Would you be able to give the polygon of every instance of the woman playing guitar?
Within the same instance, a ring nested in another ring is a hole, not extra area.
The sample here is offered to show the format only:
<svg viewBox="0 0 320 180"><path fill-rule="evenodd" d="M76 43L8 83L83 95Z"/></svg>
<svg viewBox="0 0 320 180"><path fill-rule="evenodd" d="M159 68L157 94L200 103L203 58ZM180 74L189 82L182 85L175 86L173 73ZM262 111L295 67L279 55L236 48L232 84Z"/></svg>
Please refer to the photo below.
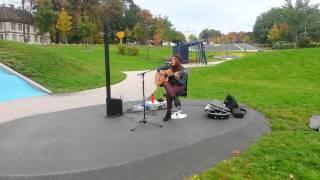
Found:
<svg viewBox="0 0 320 180"><path fill-rule="evenodd" d="M171 58L169 63L165 65L158 68L157 69L157 74L155 83L160 86L163 86L166 91L167 108L167 112L163 120L167 121L171 119L171 114L172 104L174 100L176 106L180 106L180 102L177 100L176 95L183 92L185 89L186 79L187 77L185 68L181 65L182 61L182 57L179 55L173 55ZM160 78L162 77L160 76L164 77L166 78ZM163 81L160 80L163 79Z"/></svg>

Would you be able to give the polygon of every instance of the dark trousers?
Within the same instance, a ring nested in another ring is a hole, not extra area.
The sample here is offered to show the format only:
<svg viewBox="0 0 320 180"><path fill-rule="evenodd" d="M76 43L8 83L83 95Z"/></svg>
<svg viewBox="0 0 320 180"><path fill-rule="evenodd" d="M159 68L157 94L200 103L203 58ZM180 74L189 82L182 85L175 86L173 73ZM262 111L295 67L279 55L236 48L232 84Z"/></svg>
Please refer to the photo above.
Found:
<svg viewBox="0 0 320 180"><path fill-rule="evenodd" d="M166 93L167 109L167 113L171 113L171 111L174 98L175 100L176 95L183 92L185 88L184 87L183 85L180 85L169 82L165 82L163 85L164 89L165 87Z"/></svg>

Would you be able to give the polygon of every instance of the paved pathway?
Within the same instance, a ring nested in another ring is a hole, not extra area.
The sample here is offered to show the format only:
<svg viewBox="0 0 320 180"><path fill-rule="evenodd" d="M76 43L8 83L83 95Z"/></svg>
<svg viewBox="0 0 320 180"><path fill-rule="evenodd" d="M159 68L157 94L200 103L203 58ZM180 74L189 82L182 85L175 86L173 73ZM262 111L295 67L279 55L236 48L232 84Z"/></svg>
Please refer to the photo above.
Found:
<svg viewBox="0 0 320 180"><path fill-rule="evenodd" d="M108 120L103 117L105 110L104 105L99 105L29 117L8 123L0 125L0 180L7 180L127 180L181 180L196 173L205 171L220 161L231 157L234 150L241 151L263 134L271 131L263 116L248 107L246 116L242 119L236 119L232 116L227 120L216 120L208 119L203 109L209 100L182 100L183 108L188 115L185 119L175 120L164 123L162 117L166 111L157 111L147 117L148 121L163 124L163 129L149 125L143 126L134 132L130 131L143 116L143 113L127 113L123 116ZM132 103L124 103L125 108L131 107Z"/></svg>
<svg viewBox="0 0 320 180"><path fill-rule="evenodd" d="M16 119L30 116L35 115L42 114L83 107L104 104L106 95L105 88L101 88L74 93L49 95L40 97L36 97L11 101L2 103L0 103L0 123L2 123ZM112 85L111 89L112 93L112 97L119 98L121 95L125 101L136 101L142 99L142 84L141 79L137 74L143 71L132 71L130 72L123 72L128 76L125 80L118 84ZM151 72L146 75L145 80L145 86L146 96L150 96L156 89L156 87L153 82L154 82L154 78L155 72ZM185 65L186 68L195 67L207 67L203 65L194 64ZM207 66L212 66L221 63L225 61L218 62L209 62Z"/></svg>

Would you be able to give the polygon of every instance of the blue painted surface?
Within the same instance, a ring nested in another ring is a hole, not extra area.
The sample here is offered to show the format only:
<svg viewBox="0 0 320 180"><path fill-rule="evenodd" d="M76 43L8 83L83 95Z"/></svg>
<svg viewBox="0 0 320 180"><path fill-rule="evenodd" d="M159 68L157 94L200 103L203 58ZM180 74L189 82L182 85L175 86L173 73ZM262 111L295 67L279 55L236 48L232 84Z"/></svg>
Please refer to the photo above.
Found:
<svg viewBox="0 0 320 180"><path fill-rule="evenodd" d="M25 81L17 76L13 74L11 74L0 68L0 102L8 101L23 98L25 98L37 96L42 96L47 94L40 90L35 88Z"/></svg>

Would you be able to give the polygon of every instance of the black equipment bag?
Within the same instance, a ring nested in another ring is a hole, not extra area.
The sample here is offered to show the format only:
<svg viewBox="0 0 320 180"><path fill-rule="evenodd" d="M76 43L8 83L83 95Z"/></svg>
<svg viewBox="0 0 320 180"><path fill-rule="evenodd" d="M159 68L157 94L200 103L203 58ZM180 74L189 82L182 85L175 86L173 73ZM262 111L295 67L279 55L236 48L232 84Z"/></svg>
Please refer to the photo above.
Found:
<svg viewBox="0 0 320 180"><path fill-rule="evenodd" d="M233 96L229 95L225 98L224 102L225 106L229 108L230 110L234 108L238 108L239 106L236 100Z"/></svg>
<svg viewBox="0 0 320 180"><path fill-rule="evenodd" d="M244 116L247 112L247 110L242 108L235 108L231 109L231 111L232 115L236 118L243 118Z"/></svg>
<svg viewBox="0 0 320 180"><path fill-rule="evenodd" d="M239 106L236 100L233 96L229 95L225 98L225 99L224 103L226 107L228 107L231 111L232 115L236 118L243 118L247 112L247 110L243 108L239 107Z"/></svg>

